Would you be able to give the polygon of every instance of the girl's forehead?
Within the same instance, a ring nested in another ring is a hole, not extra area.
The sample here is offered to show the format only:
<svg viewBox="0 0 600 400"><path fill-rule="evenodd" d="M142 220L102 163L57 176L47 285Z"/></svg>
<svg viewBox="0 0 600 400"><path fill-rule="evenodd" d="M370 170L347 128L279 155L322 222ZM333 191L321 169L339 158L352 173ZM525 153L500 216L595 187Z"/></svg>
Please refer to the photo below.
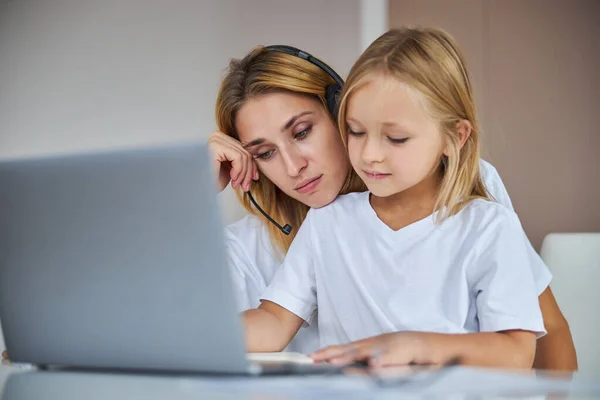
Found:
<svg viewBox="0 0 600 400"><path fill-rule="evenodd" d="M405 117L411 119L420 119L430 116L426 111L424 95L409 85L397 78L379 75L372 78L350 95L348 99L348 106L347 117L354 119L356 118L368 120L377 119L395 119L399 117Z"/></svg>

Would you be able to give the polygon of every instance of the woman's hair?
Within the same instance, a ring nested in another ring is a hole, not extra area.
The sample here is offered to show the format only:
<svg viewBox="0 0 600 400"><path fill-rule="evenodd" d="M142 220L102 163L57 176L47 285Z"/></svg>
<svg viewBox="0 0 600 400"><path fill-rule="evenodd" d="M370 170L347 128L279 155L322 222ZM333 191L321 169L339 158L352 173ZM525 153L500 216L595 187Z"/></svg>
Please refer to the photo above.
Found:
<svg viewBox="0 0 600 400"><path fill-rule="evenodd" d="M419 94L426 110L440 125L449 154L442 156L441 167L443 176L436 201L434 211L439 211L439 221L458 212L471 200L477 198L491 199L481 177L479 169L480 138L471 83L464 59L452 37L442 30L434 29L418 29L405 28L390 30L375 40L359 58L352 68L343 90L338 121L345 144L347 139L346 115L348 100L352 93L369 82L375 76L387 76L397 79ZM472 131L461 149L460 140L457 130L458 123L468 123Z"/></svg>
<svg viewBox="0 0 600 400"><path fill-rule="evenodd" d="M326 109L325 91L328 85L335 83L333 78L317 66L298 57L259 46L254 49L243 58L232 60L221 83L217 98L215 110L217 126L220 131L239 140L235 122L237 113L245 102L256 96L278 92L285 92L312 97L319 100ZM298 229L306 217L309 207L287 195L268 179L261 174L259 180L253 183L251 190L256 200L269 215L281 223L288 223L295 228L289 236L284 234L271 224L267 224L271 242L285 253L288 249ZM363 189L363 185L352 169L342 189L342 193ZM252 214L261 216L252 206L247 194L238 188L237 193L238 198L246 210Z"/></svg>

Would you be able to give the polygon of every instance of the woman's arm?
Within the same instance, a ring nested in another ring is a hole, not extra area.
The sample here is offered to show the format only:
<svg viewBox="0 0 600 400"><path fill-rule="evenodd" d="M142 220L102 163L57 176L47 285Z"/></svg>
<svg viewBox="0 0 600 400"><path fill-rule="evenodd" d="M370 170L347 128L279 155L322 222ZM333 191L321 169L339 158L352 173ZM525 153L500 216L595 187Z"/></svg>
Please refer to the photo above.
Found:
<svg viewBox="0 0 600 400"><path fill-rule="evenodd" d="M539 296L539 302L547 334L538 340L534 364L534 368L558 370L577 370L578 366L576 353L568 323L559 308L550 289L547 285L550 278L546 281L546 267L528 241L531 251L538 260L533 259L534 265L533 273L536 279L540 280L542 284L539 288L547 287ZM507 191L496 169L490 164L481 159L481 174L486 186L497 202L512 210L513 206Z"/></svg>
<svg viewBox="0 0 600 400"><path fill-rule="evenodd" d="M568 323L561 311L549 286L539 297L540 306L547 334L538 340L535 357L533 365L535 369L544 369L570 371L576 371L578 368L577 357L575 348Z"/></svg>
<svg viewBox="0 0 600 400"><path fill-rule="evenodd" d="M282 307L270 301L263 301L259 308L246 311L243 314L246 336L246 346L248 352L278 352L284 350L294 337L302 325L304 321L299 317Z"/></svg>

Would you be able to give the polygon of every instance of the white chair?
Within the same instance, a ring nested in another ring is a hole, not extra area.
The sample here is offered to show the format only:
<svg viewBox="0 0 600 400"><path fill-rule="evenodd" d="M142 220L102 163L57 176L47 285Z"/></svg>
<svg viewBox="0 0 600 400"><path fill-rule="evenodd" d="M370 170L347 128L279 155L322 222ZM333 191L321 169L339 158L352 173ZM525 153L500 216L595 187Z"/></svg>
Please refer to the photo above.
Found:
<svg viewBox="0 0 600 400"><path fill-rule="evenodd" d="M600 233L551 233L544 238L541 250L541 257L549 268L554 276L551 286L558 303L570 326L578 357L579 370L586 375L600 376Z"/></svg>
<svg viewBox="0 0 600 400"><path fill-rule="evenodd" d="M5 349L5 345L3 337L2 328L1 323L0 322L0 352L4 351Z"/></svg>

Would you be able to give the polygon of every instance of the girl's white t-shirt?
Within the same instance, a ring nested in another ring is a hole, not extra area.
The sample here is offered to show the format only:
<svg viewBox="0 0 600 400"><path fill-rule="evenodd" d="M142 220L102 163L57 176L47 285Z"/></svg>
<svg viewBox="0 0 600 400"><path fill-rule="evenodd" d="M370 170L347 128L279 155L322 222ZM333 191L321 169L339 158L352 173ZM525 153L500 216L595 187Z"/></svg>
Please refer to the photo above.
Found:
<svg viewBox="0 0 600 400"><path fill-rule="evenodd" d="M311 324L318 306L320 347L343 344L381 334L399 331L419 331L454 334L524 330L545 334L526 238L516 214L498 203L485 200L473 200L458 213L437 225L434 214L395 231L383 223L370 205L369 192L341 195L330 205L309 211L282 264L261 298L278 304Z"/></svg>
<svg viewBox="0 0 600 400"><path fill-rule="evenodd" d="M237 222L228 226L225 230L225 234L228 251L229 263L240 311L258 307L260 303L260 299L271 282L281 265L284 255L272 246L264 221L254 216L249 215ZM494 167L485 161L481 161L481 174L486 186L497 202L512 210L512 204L502 181ZM312 321L310 325L301 329L286 350L305 353L309 353L320 348L318 320L324 320L319 318ZM538 296L547 287L551 279L551 274L531 245L529 241L525 239L530 259L530 266L536 286Z"/></svg>

